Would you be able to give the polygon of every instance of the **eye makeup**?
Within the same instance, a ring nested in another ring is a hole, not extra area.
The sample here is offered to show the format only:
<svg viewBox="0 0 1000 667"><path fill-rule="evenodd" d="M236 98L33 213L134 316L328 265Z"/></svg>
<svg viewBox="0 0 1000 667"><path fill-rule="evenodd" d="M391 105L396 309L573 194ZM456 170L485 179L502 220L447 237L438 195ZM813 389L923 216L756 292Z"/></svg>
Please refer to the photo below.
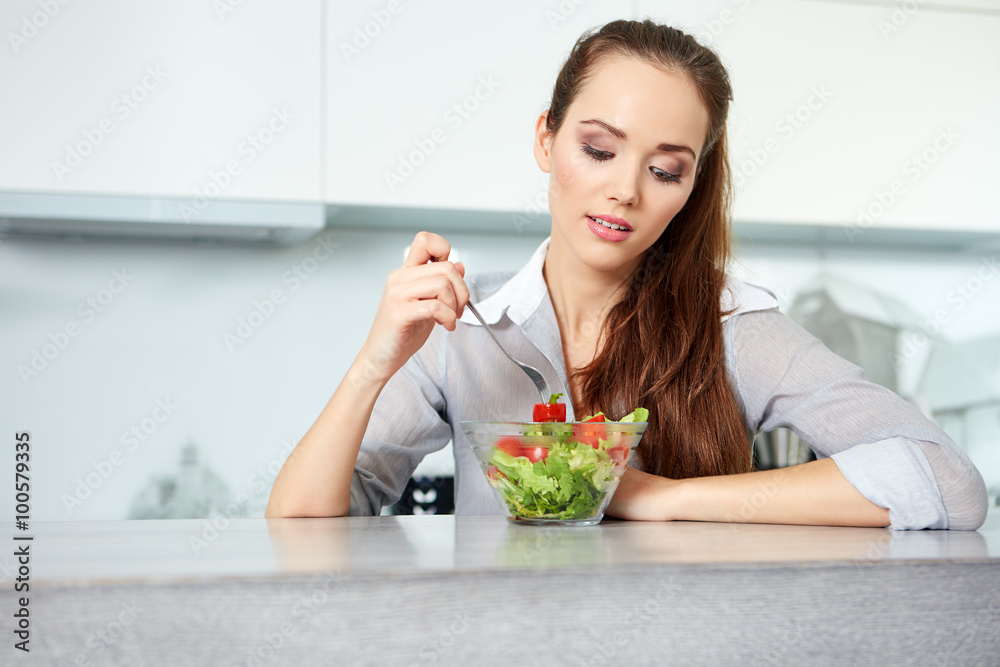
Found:
<svg viewBox="0 0 1000 667"><path fill-rule="evenodd" d="M580 120L578 136L580 141L600 150L600 144L608 140L607 135L611 135L615 140L628 141L628 136L624 131L598 119ZM689 146L666 143L660 143L656 148L656 152L667 154L673 156L677 154L688 155L694 160L698 159L693 150ZM679 165L671 165L670 171L663 169L665 173L676 172L677 177L686 170L686 162L681 161ZM600 127L605 132L592 132L585 128Z"/></svg>
<svg viewBox="0 0 1000 667"><path fill-rule="evenodd" d="M680 183L680 177L683 172L683 166L675 171L679 173L673 173L655 166L650 166L649 171L657 181L667 183ZM599 162L603 162L609 160L614 157L614 153L598 149L584 142L581 146L581 151L593 159Z"/></svg>

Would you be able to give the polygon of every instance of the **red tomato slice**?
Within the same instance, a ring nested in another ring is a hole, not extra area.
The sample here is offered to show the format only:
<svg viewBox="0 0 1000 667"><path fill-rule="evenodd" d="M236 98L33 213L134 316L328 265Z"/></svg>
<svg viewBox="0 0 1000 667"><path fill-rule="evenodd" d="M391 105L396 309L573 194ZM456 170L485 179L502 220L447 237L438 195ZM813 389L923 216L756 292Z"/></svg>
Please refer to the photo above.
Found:
<svg viewBox="0 0 1000 667"><path fill-rule="evenodd" d="M602 414L590 418L578 424L574 424L573 430L574 432L574 439L582 443L587 444L596 449L599 447L600 438L606 434L603 428L588 428L582 424L604 422L606 417Z"/></svg>
<svg viewBox="0 0 1000 667"><path fill-rule="evenodd" d="M500 450L514 457L523 456L521 441L516 438L512 437L503 437L498 439L495 446Z"/></svg>
<svg viewBox="0 0 1000 667"><path fill-rule="evenodd" d="M502 451L513 457L525 457L532 463L545 459L548 455L548 450L546 447L525 445L518 438L509 436L498 439L495 445L497 449Z"/></svg>
<svg viewBox="0 0 1000 667"><path fill-rule="evenodd" d="M612 447L607 450L611 460L617 463L623 463L627 462L629 455L629 448L624 446L615 446L617 447Z"/></svg>
<svg viewBox="0 0 1000 667"><path fill-rule="evenodd" d="M499 471L496 465L492 465L487 469L487 474L488 478L492 480L496 480L503 476Z"/></svg>
<svg viewBox="0 0 1000 667"><path fill-rule="evenodd" d="M534 447L526 446L522 448L522 456L524 456L533 463L545 459L548 455L548 450L544 447Z"/></svg>

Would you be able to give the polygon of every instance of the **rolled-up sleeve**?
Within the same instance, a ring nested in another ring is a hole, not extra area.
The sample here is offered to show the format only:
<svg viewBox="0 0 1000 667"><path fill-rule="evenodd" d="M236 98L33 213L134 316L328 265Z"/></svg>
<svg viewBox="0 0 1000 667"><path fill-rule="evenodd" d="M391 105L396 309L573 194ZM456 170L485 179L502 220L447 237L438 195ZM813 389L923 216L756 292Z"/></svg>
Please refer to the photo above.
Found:
<svg viewBox="0 0 1000 667"><path fill-rule="evenodd" d="M418 353L414 355L389 380L376 402L359 452L352 479L349 515L378 515L383 507L398 501L412 473L425 456L444 447L452 439L452 431L446 417L446 402L440 388L443 358L441 334L434 332Z"/></svg>
<svg viewBox="0 0 1000 667"><path fill-rule="evenodd" d="M775 309L744 313L729 319L724 325L728 373L751 433L771 431L780 427L791 429L821 457L831 457L847 480L870 501L889 510L890 529L944 528L974 530L984 523L989 502L982 476L962 450L940 428L895 393L868 380L863 370L833 353L823 343Z"/></svg>

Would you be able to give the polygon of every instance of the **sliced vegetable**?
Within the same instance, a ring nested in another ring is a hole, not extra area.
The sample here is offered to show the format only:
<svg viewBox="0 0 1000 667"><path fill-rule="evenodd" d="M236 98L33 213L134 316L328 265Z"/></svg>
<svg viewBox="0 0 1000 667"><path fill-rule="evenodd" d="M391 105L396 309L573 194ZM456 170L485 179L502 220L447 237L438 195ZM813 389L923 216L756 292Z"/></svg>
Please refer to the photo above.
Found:
<svg viewBox="0 0 1000 667"><path fill-rule="evenodd" d="M616 463L623 463L627 462L629 455L629 448L625 446L616 446L608 449L608 453L612 461Z"/></svg>
<svg viewBox="0 0 1000 667"><path fill-rule="evenodd" d="M626 463L630 448L615 442L609 437L605 414L599 413L582 422L527 426L523 438L505 437L497 441L487 473L490 483L502 496L512 516L519 518L577 519L591 516L598 510L608 488L615 480L615 470ZM649 411L639 408L622 421L647 421ZM546 436L546 441L537 441L536 436ZM548 446L538 446L535 442L547 442ZM551 401L556 401L560 395L554 395Z"/></svg>
<svg viewBox="0 0 1000 667"><path fill-rule="evenodd" d="M606 421L604 413L600 412L598 414L585 418L582 423L573 425L573 430L574 438L580 442L588 444L594 448L598 448L601 438L607 432L601 427L587 427L586 424L598 422L602 423Z"/></svg>
<svg viewBox="0 0 1000 667"><path fill-rule="evenodd" d="M569 519L586 517L594 513L607 488L614 480L614 463L605 451L573 442L556 442L549 450L548 457L543 461L532 462L524 456L513 457L498 449L491 460L497 469L496 479L490 481L498 489L514 516L529 518L543 517Z"/></svg>
<svg viewBox="0 0 1000 667"><path fill-rule="evenodd" d="M649 412L646 408L638 408L618 421L622 422L644 422L648 421Z"/></svg>
<svg viewBox="0 0 1000 667"><path fill-rule="evenodd" d="M496 444L497 449L504 452L513 457L521 456L523 447L521 442L518 438L510 437L499 438Z"/></svg>
<svg viewBox="0 0 1000 667"><path fill-rule="evenodd" d="M548 403L535 404L533 411L533 421L538 422L566 422L566 404L556 402L563 396L562 392L551 395Z"/></svg>
<svg viewBox="0 0 1000 667"><path fill-rule="evenodd" d="M534 447L526 446L522 448L522 456L523 456L533 463L544 460L548 455L548 448L539 446Z"/></svg>

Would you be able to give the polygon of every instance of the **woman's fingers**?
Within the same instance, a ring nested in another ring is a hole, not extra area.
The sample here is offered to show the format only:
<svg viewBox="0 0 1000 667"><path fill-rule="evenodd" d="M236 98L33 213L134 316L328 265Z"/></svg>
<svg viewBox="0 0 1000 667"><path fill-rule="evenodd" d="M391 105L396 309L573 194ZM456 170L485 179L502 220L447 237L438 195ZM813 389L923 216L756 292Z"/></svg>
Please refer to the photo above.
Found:
<svg viewBox="0 0 1000 667"><path fill-rule="evenodd" d="M426 300L409 301L400 308L400 315L403 320L412 324L417 324L432 319L450 331L455 331L457 318L455 311L437 299L424 299Z"/></svg>
<svg viewBox="0 0 1000 667"><path fill-rule="evenodd" d="M465 265L444 261L412 267L405 267L394 271L389 275L388 287L409 298L432 298L440 295L450 307L461 317L465 304L469 302L470 294L464 279Z"/></svg>
<svg viewBox="0 0 1000 667"><path fill-rule="evenodd" d="M400 302L406 302L428 300L437 300L450 309L453 313L457 313L458 307L458 302L452 281L442 275L435 275L422 278L399 285L394 292L393 298Z"/></svg>
<svg viewBox="0 0 1000 667"><path fill-rule="evenodd" d="M441 236L430 232L422 231L416 235L403 264L404 267L416 267L427 263L433 258L444 260L449 256L451 249L450 244Z"/></svg>
<svg viewBox="0 0 1000 667"><path fill-rule="evenodd" d="M417 234L402 267L390 273L369 335L359 357L365 357L373 373L372 379L387 381L426 341L436 322L450 331L456 330L456 323L469 299L469 292L464 280L465 266L446 261L451 249L447 241L436 234L422 232ZM441 261L431 262L432 257Z"/></svg>

